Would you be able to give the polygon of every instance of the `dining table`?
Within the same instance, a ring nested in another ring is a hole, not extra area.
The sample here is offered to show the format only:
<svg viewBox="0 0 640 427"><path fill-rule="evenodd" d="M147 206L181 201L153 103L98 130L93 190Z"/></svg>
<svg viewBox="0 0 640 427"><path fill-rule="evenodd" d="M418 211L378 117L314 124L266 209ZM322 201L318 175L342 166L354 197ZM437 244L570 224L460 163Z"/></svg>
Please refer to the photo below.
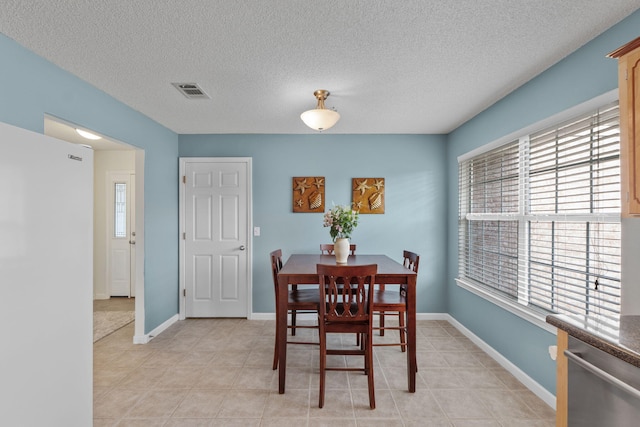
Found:
<svg viewBox="0 0 640 427"><path fill-rule="evenodd" d="M409 392L415 392L417 367L416 352L416 290L417 274L400 263L385 255L349 255L346 265L358 265L377 264L375 283L379 285L407 284L406 302L407 310L406 332L407 336L407 379ZM287 302L289 287L293 285L318 285L319 281L316 268L317 264L323 264L336 265L335 255L307 254L292 254L283 265L277 276L277 284L278 300ZM287 304L279 304L276 315L276 326L278 333L278 358L279 394L285 393L287 345Z"/></svg>

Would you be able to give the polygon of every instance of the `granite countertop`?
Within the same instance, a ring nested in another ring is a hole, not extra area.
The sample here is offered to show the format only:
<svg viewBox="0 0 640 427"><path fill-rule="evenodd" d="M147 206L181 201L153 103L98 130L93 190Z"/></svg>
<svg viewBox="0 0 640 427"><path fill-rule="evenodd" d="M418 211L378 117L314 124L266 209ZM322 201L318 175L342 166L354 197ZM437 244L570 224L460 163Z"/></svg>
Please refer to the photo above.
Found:
<svg viewBox="0 0 640 427"><path fill-rule="evenodd" d="M589 317L582 317L563 315L547 315L546 322L568 333L568 334L635 366L640 368L640 315L632 316L622 316L619 327L612 327Z"/></svg>

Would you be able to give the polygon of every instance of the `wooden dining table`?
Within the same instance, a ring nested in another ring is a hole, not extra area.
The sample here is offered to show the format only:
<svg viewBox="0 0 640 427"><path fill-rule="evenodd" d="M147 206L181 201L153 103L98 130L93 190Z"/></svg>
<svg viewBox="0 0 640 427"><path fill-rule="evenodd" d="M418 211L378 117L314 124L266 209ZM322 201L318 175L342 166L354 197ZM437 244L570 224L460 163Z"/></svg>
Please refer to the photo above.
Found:
<svg viewBox="0 0 640 427"><path fill-rule="evenodd" d="M377 264L378 270L375 280L377 284L407 284L406 302L407 306L407 379L409 392L415 392L417 367L416 352L416 288L417 274L400 263L385 255L352 255L348 257L347 265L356 265ZM292 254L278 273L277 289L279 301L288 301L288 288L292 285L318 285L317 264L336 264L334 255L306 254ZM283 394L285 390L287 346L287 304L279 304L278 310L276 314L276 327L278 331L278 344L279 393Z"/></svg>

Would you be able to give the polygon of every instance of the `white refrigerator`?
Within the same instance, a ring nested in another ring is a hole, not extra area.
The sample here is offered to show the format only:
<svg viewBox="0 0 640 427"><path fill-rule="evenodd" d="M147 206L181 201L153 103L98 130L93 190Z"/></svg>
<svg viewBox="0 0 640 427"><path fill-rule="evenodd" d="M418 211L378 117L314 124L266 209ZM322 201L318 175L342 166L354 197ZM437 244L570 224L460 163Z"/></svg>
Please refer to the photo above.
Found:
<svg viewBox="0 0 640 427"><path fill-rule="evenodd" d="M92 425L92 325L93 321L92 308L93 291L92 278L93 200L93 151L89 148L62 141L0 122L0 425L49 426L75 426L84 427Z"/></svg>

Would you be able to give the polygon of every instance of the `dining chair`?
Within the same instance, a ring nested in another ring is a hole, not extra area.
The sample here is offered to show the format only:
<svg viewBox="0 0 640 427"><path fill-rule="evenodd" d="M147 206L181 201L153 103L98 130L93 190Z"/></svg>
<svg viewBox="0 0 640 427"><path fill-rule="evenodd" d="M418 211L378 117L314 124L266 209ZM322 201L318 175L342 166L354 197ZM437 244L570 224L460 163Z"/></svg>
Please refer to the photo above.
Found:
<svg viewBox="0 0 640 427"><path fill-rule="evenodd" d="M322 254L333 255L334 251L334 244L320 244L320 249ZM356 244L350 244L350 255L355 255L356 249Z"/></svg>
<svg viewBox="0 0 640 427"><path fill-rule="evenodd" d="M374 343L373 346L401 346L402 353L406 351L406 294L407 290L406 285L386 285L394 288L392 289L386 289L385 285L378 285L373 298L373 312L379 314L379 326L373 328L379 331L380 336L384 336L384 330L399 330L400 342L392 343ZM403 265L417 274L419 267L420 256L412 251L403 250ZM385 318L387 315L398 315L398 326L385 326Z"/></svg>
<svg viewBox="0 0 640 427"><path fill-rule="evenodd" d="M299 313L310 313L317 314L319 303L319 296L316 288L304 289L298 289L297 285L293 285L288 291L288 297L287 301L279 301L277 285L278 281L278 273L282 267L282 251L279 249L271 252L270 255L275 295L276 314L278 313L278 309L282 303L287 304L287 317L291 317L291 324L287 324L287 330L291 329L293 337L297 328L310 328L317 329L318 325L296 325L296 315ZM276 326L276 333L274 349L273 370L276 370L278 366L278 345L279 337L277 323ZM318 345L318 342L296 341L287 341L287 344L295 344Z"/></svg>
<svg viewBox="0 0 640 427"><path fill-rule="evenodd" d="M345 371L363 371L367 376L370 408L375 409L374 369L373 364L372 332L373 318L373 291L377 269L377 265L373 264L353 266L337 265L327 265L317 264L320 302L318 313L318 319L320 343L320 377L319 408L324 406L326 370ZM362 337L362 346L357 346L353 349L345 348L327 348L327 337L328 333L354 333ZM326 361L327 355L364 356L364 368L350 367L328 367ZM342 286L347 282L351 286Z"/></svg>

